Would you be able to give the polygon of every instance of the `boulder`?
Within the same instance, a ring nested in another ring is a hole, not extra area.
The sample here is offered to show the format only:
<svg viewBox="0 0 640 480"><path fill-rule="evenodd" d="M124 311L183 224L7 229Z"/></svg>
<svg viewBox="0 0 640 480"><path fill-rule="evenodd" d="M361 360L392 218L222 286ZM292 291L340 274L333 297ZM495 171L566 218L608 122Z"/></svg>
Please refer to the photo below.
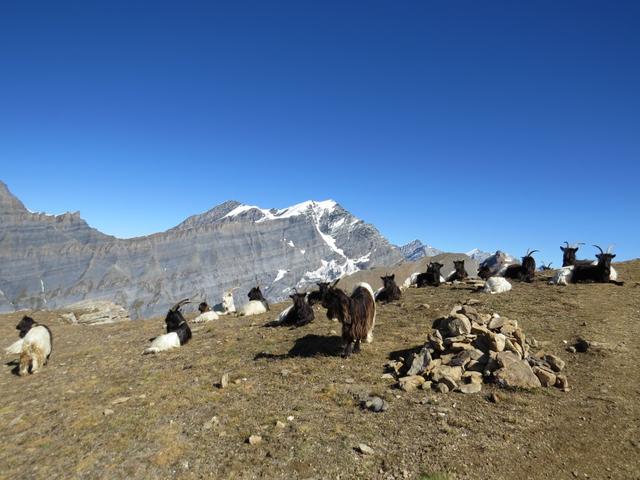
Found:
<svg viewBox="0 0 640 480"><path fill-rule="evenodd" d="M550 354L546 354L543 359L544 359L555 372L559 372L563 370L565 366L565 362L557 356L555 355Z"/></svg>
<svg viewBox="0 0 640 480"><path fill-rule="evenodd" d="M556 382L556 375L552 372L540 367L536 366L532 368L534 373L537 376L540 382L543 387L547 387L554 386Z"/></svg>
<svg viewBox="0 0 640 480"><path fill-rule="evenodd" d="M405 391L409 392L414 390L421 386L425 381L424 377L417 375L408 376L402 377L398 380L398 384L399 388Z"/></svg>
<svg viewBox="0 0 640 480"><path fill-rule="evenodd" d="M494 372L494 377L498 385L508 388L526 388L528 389L541 387L541 383L527 362L523 360L516 359L516 360L511 361L498 370ZM512 353L510 352L501 352L504 353Z"/></svg>
<svg viewBox="0 0 640 480"><path fill-rule="evenodd" d="M131 320L129 314L125 308L110 301L98 300L84 300L62 308L60 315L65 322L76 324L93 325L114 323Z"/></svg>

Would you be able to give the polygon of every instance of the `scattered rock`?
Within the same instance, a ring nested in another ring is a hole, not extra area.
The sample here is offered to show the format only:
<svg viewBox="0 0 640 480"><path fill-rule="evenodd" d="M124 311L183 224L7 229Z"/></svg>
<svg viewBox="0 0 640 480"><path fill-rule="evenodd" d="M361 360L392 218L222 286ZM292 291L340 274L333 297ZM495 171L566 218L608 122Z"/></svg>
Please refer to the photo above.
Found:
<svg viewBox="0 0 640 480"><path fill-rule="evenodd" d="M479 393L482 389L482 384L480 383L469 383L467 384L463 384L459 385L457 391L466 394Z"/></svg>
<svg viewBox="0 0 640 480"><path fill-rule="evenodd" d="M489 394L488 400L493 403L498 403L501 401L501 397L495 392L493 392L490 396Z"/></svg>
<svg viewBox="0 0 640 480"><path fill-rule="evenodd" d="M222 389L227 388L227 387L229 384L229 375L228 373L224 373L221 378L219 385L220 388Z"/></svg>
<svg viewBox="0 0 640 480"><path fill-rule="evenodd" d="M394 380L395 378L393 374L390 373L386 373L381 376L382 379L389 379Z"/></svg>
<svg viewBox="0 0 640 480"><path fill-rule="evenodd" d="M417 353L412 354L409 358L410 367L406 374L408 376L418 375L424 373L424 372L431 361L431 356L429 352L427 347L425 346Z"/></svg>
<svg viewBox="0 0 640 480"><path fill-rule="evenodd" d="M445 394L449 392L449 390L448 386L442 383L437 383L435 387L435 389L438 393L442 393Z"/></svg>
<svg viewBox="0 0 640 480"><path fill-rule="evenodd" d="M286 424L281 421L277 420L275 424L276 428L282 429L286 428Z"/></svg>
<svg viewBox="0 0 640 480"><path fill-rule="evenodd" d="M372 455L375 453L373 449L367 445L362 443L359 443L357 449L360 453L367 455Z"/></svg>
<svg viewBox="0 0 640 480"><path fill-rule="evenodd" d="M259 435L251 435L247 440L247 441L250 445L254 446L258 445L262 443L262 437Z"/></svg>
<svg viewBox="0 0 640 480"><path fill-rule="evenodd" d="M449 377L445 376L444 375L439 382L439 384L442 384L447 386L449 391L452 391L458 388L458 385L456 381Z"/></svg>
<svg viewBox="0 0 640 480"><path fill-rule="evenodd" d="M426 382L423 376L417 375L413 375L411 376L407 376L399 378L398 384L399 388L405 391L409 392L414 390Z"/></svg>
<svg viewBox="0 0 640 480"><path fill-rule="evenodd" d="M119 397L111 402L112 405L116 405L121 404L126 402L131 398L129 397Z"/></svg>
<svg viewBox="0 0 640 480"><path fill-rule="evenodd" d="M203 429L208 430L209 430L215 426L219 425L219 420L217 416L213 416L212 418L203 425Z"/></svg>
<svg viewBox="0 0 640 480"><path fill-rule="evenodd" d="M543 368L537 366L533 368L534 374L537 376L542 386L545 387L555 386L556 380L556 375L552 372Z"/></svg>
<svg viewBox="0 0 640 480"><path fill-rule="evenodd" d="M562 390L566 392L570 390L567 377L564 375L557 375L556 379L556 383L555 386Z"/></svg>
<svg viewBox="0 0 640 480"><path fill-rule="evenodd" d="M563 360L556 356L551 354L547 354L543 358L555 372L559 372L563 370L565 366L565 362Z"/></svg>
<svg viewBox="0 0 640 480"><path fill-rule="evenodd" d="M115 413L114 410L108 408L103 411L103 415L106 416L111 415Z"/></svg>
<svg viewBox="0 0 640 480"><path fill-rule="evenodd" d="M382 412L388 410L388 404L381 398L377 396L371 396L362 402L362 407L368 410L375 412Z"/></svg>
<svg viewBox="0 0 640 480"><path fill-rule="evenodd" d="M577 350L575 346L568 346L566 350L570 353L576 353Z"/></svg>

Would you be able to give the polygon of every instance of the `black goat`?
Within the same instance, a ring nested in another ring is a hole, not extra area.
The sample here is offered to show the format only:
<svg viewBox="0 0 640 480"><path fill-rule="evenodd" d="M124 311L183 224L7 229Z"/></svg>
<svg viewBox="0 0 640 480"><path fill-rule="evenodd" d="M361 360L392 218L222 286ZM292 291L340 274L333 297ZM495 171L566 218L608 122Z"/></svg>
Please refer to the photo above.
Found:
<svg viewBox="0 0 640 480"><path fill-rule="evenodd" d="M296 293L289 296L293 301L293 305L287 309L282 313L278 323L280 325L291 325L297 327L299 327L307 324L314 320L314 313L312 308L307 301L307 293Z"/></svg>
<svg viewBox="0 0 640 480"><path fill-rule="evenodd" d="M611 280L611 264L612 260L617 255L610 253L605 253L598 245L593 245L600 250L600 254L595 255L598 260L596 265L591 264L587 265L581 264L574 265L571 280L572 283L613 283L621 287L625 283Z"/></svg>
<svg viewBox="0 0 640 480"><path fill-rule="evenodd" d="M529 283L533 282L535 276L536 266L536 262L532 255L534 253L539 251L533 250L531 251L527 251L526 255L522 258L522 262L520 276L520 280Z"/></svg>
<svg viewBox="0 0 640 480"><path fill-rule="evenodd" d="M580 245L584 245L584 243L578 243L570 245L567 241L565 241L566 247L560 246L560 248L563 252L563 267L575 265L589 265L593 263L592 261L588 260L576 260L576 253L578 250Z"/></svg>
<svg viewBox="0 0 640 480"><path fill-rule="evenodd" d="M454 271L447 277L446 281L461 281L467 278L468 274L465 269L464 264L465 260L454 260Z"/></svg>
<svg viewBox="0 0 640 480"><path fill-rule="evenodd" d="M19 337L24 338L27 333L36 323L33 318L27 316L23 316L19 323L15 327L19 332Z"/></svg>
<svg viewBox="0 0 640 480"><path fill-rule="evenodd" d="M418 275L416 282L418 288L426 286L431 286L438 287L442 282L441 274L440 271L443 266L443 264L437 262L433 262L428 265L427 271Z"/></svg>
<svg viewBox="0 0 640 480"><path fill-rule="evenodd" d="M401 297L401 291L395 282L395 274L380 277L383 282L383 288L377 293L376 297L376 301L384 303L387 303L399 300Z"/></svg>
<svg viewBox="0 0 640 480"><path fill-rule="evenodd" d="M543 263L539 268L540 271L548 271L553 269L551 268L552 262L547 263L549 264L545 264Z"/></svg>
<svg viewBox="0 0 640 480"><path fill-rule="evenodd" d="M317 283L319 290L310 292L307 298L308 303L312 306L316 304L321 303L324 295L329 287L329 282L321 282Z"/></svg>
<svg viewBox="0 0 640 480"><path fill-rule="evenodd" d="M180 345L186 344L192 337L191 331L180 309L184 304L189 303L189 299L183 299L173 306L168 312L165 319L166 329L167 333L175 332L177 334L180 341Z"/></svg>
<svg viewBox="0 0 640 480"><path fill-rule="evenodd" d="M211 311L211 309L207 302L201 302L198 307L198 309L200 313L204 313L210 311Z"/></svg>

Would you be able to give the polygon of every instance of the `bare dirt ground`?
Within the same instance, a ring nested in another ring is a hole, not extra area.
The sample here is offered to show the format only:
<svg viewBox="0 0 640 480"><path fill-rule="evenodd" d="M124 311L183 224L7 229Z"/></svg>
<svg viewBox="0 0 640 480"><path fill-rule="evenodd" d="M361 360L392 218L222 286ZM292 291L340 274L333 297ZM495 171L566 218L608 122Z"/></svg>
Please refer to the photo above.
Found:
<svg viewBox="0 0 640 480"><path fill-rule="evenodd" d="M0 378L0 478L273 478L302 479L323 478L574 479L640 479L640 347L640 261L615 265L626 286L603 285L547 286L541 274L535 284L516 284L508 294L489 296L453 286L409 290L400 303L379 307L374 344L364 345L362 353L345 360L340 357L339 327L317 309L315 322L299 329L263 327L280 309L276 305L270 314L247 318L223 317L202 327L195 324L193 340L182 348L154 356L140 355L151 337L163 332L163 318L94 327L64 325L53 312L32 312L36 319L50 326L54 334L54 350L49 364L38 374L23 378L13 375L12 357L4 357ZM479 395L441 394L418 390L409 394L392 388L393 381L381 378L389 354L424 344L432 321L469 297L480 299L479 311L496 312L518 321L529 336L534 336L546 351L562 356L572 390L503 391L487 384ZM4 348L18 338L14 326L24 312L0 316L0 339ZM358 400L371 392L388 400L389 410L380 414L361 410ZM579 336L608 345L585 353L568 354L563 339L570 342ZM222 390L216 385L224 373L230 373L230 385ZM355 449L362 442L375 451L366 456ZM261 445L247 444L249 435L261 435ZM502 400L492 404L486 397L497 390Z"/></svg>

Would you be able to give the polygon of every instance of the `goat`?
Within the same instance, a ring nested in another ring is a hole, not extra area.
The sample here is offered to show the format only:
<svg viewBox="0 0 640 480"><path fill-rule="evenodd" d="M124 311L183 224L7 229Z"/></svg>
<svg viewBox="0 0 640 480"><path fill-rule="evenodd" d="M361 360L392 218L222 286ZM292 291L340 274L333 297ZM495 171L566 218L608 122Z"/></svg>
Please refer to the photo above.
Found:
<svg viewBox="0 0 640 480"><path fill-rule="evenodd" d="M399 300L401 297L401 291L395 282L395 274L380 277L383 282L383 286L382 289L378 290L375 295L375 300L379 302L387 303Z"/></svg>
<svg viewBox="0 0 640 480"><path fill-rule="evenodd" d="M599 283L613 283L617 285L622 286L625 282L617 282L617 272L612 280L612 272L611 261L616 255L608 251L605 253L602 248L596 245L592 245L600 250L600 253L595 256L598 260L596 264L585 265L581 264L574 265L570 281L574 283L592 282Z"/></svg>
<svg viewBox="0 0 640 480"><path fill-rule="evenodd" d="M322 301L322 306L336 314L338 319L342 324L342 338L344 346L343 357L348 357L354 352L359 353L361 340L365 340L369 343L373 342L373 329L375 325L376 311L374 292L370 285L364 282L357 284L350 297L340 289L335 287L337 280L328 289Z"/></svg>
<svg viewBox="0 0 640 480"><path fill-rule="evenodd" d="M218 304L214 305L213 311L219 315L225 315L237 312L234 304L233 291L237 288L235 287L225 292L222 298L222 302Z"/></svg>
<svg viewBox="0 0 640 480"><path fill-rule="evenodd" d="M238 314L241 316L248 316L260 314L265 313L269 310L269 305L267 301L262 294L259 285L251 289L248 294L249 302L240 308Z"/></svg>
<svg viewBox="0 0 640 480"><path fill-rule="evenodd" d="M527 250L526 255L522 259L522 263L504 264L496 264L499 268L496 270L495 266L490 266L486 264L481 265L478 274L479 277L486 280L491 277L497 276L511 279L515 279L530 283L533 281L535 275L536 265L535 259L532 256L533 253L538 252L538 250Z"/></svg>
<svg viewBox="0 0 640 480"><path fill-rule="evenodd" d="M453 260L454 266L454 271L448 276L446 280L447 282L458 281L462 281L467 278L468 278L468 274L465 269L464 264L464 260Z"/></svg>
<svg viewBox="0 0 640 480"><path fill-rule="evenodd" d="M508 266L515 264L515 261L507 254L499 250L497 250L495 254L484 260L480 265L478 271L478 276L485 280L495 275L503 276L499 273L505 271Z"/></svg>
<svg viewBox="0 0 640 480"><path fill-rule="evenodd" d="M402 290L405 290L417 284L417 278L420 274L420 272L415 272L410 275L410 276L406 278L401 287Z"/></svg>
<svg viewBox="0 0 640 480"><path fill-rule="evenodd" d="M585 244L581 242L569 245L568 241L565 241L565 246L559 246L563 253L563 262L562 267L572 266L577 264L588 265L593 262L589 260L576 260L576 253L581 245Z"/></svg>
<svg viewBox="0 0 640 480"><path fill-rule="evenodd" d="M426 286L433 286L438 287L442 283L444 283L444 279L441 275L440 270L444 265L440 263L436 262L431 262L428 266L427 271L418 275L416 279L417 287L420 288Z"/></svg>
<svg viewBox="0 0 640 480"><path fill-rule="evenodd" d="M218 320L219 318L218 314L214 311L212 311L210 306L209 306L206 301L200 303L198 309L200 311L200 315L193 319L192 322L197 323L205 322L214 320Z"/></svg>
<svg viewBox="0 0 640 480"><path fill-rule="evenodd" d="M17 355L21 354L22 350L23 339L27 333L32 327L36 322L32 318L24 315L20 322L15 327L19 332L19 340L18 340L5 349L5 354L10 355Z"/></svg>
<svg viewBox="0 0 640 480"><path fill-rule="evenodd" d="M512 289L512 285L503 277L494 276L487 279L483 291L486 293L494 294L503 293L508 291Z"/></svg>
<svg viewBox="0 0 640 480"><path fill-rule="evenodd" d="M180 309L185 304L190 303L189 299L183 299L170 308L165 318L166 329L167 333L159 336L153 339L151 345L145 349L144 354L157 353L179 347L185 344L191 339L192 335L191 331Z"/></svg>
<svg viewBox="0 0 640 480"><path fill-rule="evenodd" d="M37 373L48 361L52 351L53 337L51 331L47 326L38 324L30 317L25 316L16 327L20 332L22 339L22 343L20 352L20 360L18 372L21 377L30 373Z"/></svg>
<svg viewBox="0 0 640 480"><path fill-rule="evenodd" d="M304 293L295 293L289 296L293 300L293 304L283 311L279 316L275 324L280 325L291 325L297 327L299 327L307 324L314 320L314 313L306 298L308 294Z"/></svg>
<svg viewBox="0 0 640 480"><path fill-rule="evenodd" d="M551 267L552 263L553 262L550 262L547 264L543 263L539 268L540 271L549 271L553 269Z"/></svg>
<svg viewBox="0 0 640 480"><path fill-rule="evenodd" d="M322 299L327 290L329 286L329 282L320 282L316 284L319 288L319 290L315 291L309 293L307 299L308 303L312 306L322 302Z"/></svg>
<svg viewBox="0 0 640 480"><path fill-rule="evenodd" d="M610 253L611 246L606 253L599 246L593 245L602 252L596 255L598 261L566 266L560 269L549 282L549 284L562 285L567 285L570 283L612 283L621 286L625 283L617 281L617 273L610 263L615 256L615 254Z"/></svg>

